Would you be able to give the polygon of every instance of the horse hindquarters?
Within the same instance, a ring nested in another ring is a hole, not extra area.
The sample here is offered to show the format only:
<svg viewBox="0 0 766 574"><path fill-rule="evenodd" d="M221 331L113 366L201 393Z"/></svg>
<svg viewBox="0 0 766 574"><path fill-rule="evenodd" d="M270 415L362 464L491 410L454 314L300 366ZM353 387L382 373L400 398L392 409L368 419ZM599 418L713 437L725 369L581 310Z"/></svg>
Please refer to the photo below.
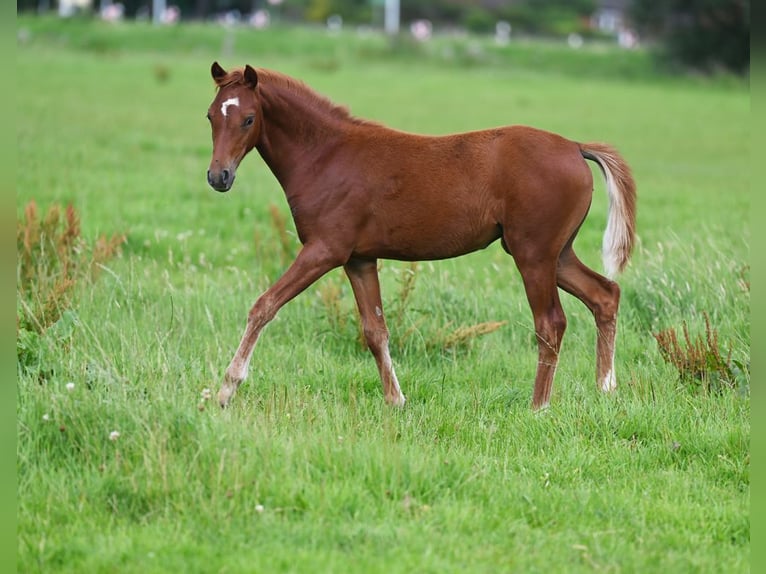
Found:
<svg viewBox="0 0 766 574"><path fill-rule="evenodd" d="M557 285L583 302L593 314L597 330L596 381L599 388L606 393L617 388L614 364L620 291L618 284L587 267L578 259L572 247L579 226L579 222L557 258L556 275ZM611 146L597 143L579 145L581 157L597 162L606 179L606 189L609 200L608 221L603 240L602 256L607 273L612 276L622 270L629 260L635 238L636 186L629 167L622 156ZM541 348L540 363L536 380L534 406L539 408L541 399L546 400L551 390L544 385L552 383L552 374L548 377L544 368L545 350ZM536 311L533 294L529 299L535 315L536 330L542 346L543 336L552 337L550 326L542 335L538 327L540 310ZM586 214L574 210L572 215L584 218ZM564 321L558 334L563 335ZM551 308L557 308L555 302Z"/></svg>
<svg viewBox="0 0 766 574"><path fill-rule="evenodd" d="M514 145L507 148L512 171L505 173L507 185L497 188L503 197L502 210L503 247L512 255L523 280L526 294L533 316L538 348L538 360L532 405L535 410L548 406L562 341L568 323L559 298L557 275L560 255L573 240L588 211L592 196L592 175L581 155L577 144L554 134L526 128L524 132L515 132Z"/></svg>

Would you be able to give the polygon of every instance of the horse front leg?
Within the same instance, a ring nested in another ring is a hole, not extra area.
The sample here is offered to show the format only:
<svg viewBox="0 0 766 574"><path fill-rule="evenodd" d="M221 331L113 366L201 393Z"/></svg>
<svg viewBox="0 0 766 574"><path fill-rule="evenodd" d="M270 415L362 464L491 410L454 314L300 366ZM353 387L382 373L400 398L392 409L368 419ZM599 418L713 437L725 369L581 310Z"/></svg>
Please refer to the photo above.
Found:
<svg viewBox="0 0 766 574"><path fill-rule="evenodd" d="M222 408L227 405L239 386L247 376L249 364L255 345L263 328L272 320L281 307L300 293L329 271L343 263L338 258L333 256L331 251L322 244L307 244L302 249L295 260L283 275L265 292L260 296L249 312L246 327L239 346L226 371L222 385L218 393L218 400Z"/></svg>
<svg viewBox="0 0 766 574"><path fill-rule="evenodd" d="M352 259L344 267L352 287L360 314L362 328L367 345L376 361L380 376L386 402L396 406L404 406L405 398L401 391L392 363L388 347L389 334L383 314L376 260L358 260Z"/></svg>

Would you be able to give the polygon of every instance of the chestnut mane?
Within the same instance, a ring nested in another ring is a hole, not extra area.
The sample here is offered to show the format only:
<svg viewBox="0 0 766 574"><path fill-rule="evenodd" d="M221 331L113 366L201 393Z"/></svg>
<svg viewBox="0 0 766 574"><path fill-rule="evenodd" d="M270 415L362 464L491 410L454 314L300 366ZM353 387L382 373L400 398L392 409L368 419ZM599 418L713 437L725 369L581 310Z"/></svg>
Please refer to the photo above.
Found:
<svg viewBox="0 0 766 574"><path fill-rule="evenodd" d="M351 114L348 107L336 104L326 97L318 93L303 82L299 80L276 71L257 67L258 83L256 89L263 84L297 95L314 109L327 112L334 118L347 121L360 125L381 125L376 122L356 117ZM217 90L231 85L244 84L244 68L238 68L228 71L224 77L216 81Z"/></svg>

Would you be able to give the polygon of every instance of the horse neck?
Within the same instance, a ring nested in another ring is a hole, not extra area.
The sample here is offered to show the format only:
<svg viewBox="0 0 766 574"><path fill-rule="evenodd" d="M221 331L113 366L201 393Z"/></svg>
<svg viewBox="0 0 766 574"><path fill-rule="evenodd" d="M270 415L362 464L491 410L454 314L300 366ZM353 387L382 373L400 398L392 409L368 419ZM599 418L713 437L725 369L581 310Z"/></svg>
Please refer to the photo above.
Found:
<svg viewBox="0 0 766 574"><path fill-rule="evenodd" d="M271 83L265 81L258 84L259 88L263 118L260 138L256 147L266 163L284 187L296 170L310 169L313 161L319 158L323 152L337 144L350 125L330 103L310 93L303 93L298 88L277 82Z"/></svg>

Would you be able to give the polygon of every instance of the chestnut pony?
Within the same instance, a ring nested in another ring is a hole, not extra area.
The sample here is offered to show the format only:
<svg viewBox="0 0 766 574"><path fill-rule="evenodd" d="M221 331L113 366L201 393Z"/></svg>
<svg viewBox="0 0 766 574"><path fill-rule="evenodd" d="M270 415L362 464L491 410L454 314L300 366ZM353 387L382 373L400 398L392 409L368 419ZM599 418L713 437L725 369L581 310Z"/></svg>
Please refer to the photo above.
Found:
<svg viewBox="0 0 766 574"><path fill-rule="evenodd" d="M616 387L614 364L616 323L620 292L618 284L585 266L574 253L572 244L592 202L593 179L585 159L597 162L605 177L610 209L603 242L603 259L608 277L622 270L629 259L635 236L636 187L627 164L614 148L601 143L577 143L548 132L524 126L511 126L438 137L409 134L354 117L299 81L274 71L246 67L226 72L216 61L210 69L218 91L207 113L212 127L213 153L206 180L217 192L231 189L237 167L246 154L255 147L284 189L302 247L293 264L252 306L241 342L228 368L217 399L225 407L248 373L248 366L259 334L282 306L331 270L342 265L353 289L366 342L377 363L386 402L402 406L405 401L391 363L376 263L379 258L410 261L447 259L485 248L499 238L505 251L511 254L521 275L533 315L539 353L532 405L536 410L548 404L566 321L557 286L581 300L594 314L597 331L597 387L608 392Z"/></svg>

